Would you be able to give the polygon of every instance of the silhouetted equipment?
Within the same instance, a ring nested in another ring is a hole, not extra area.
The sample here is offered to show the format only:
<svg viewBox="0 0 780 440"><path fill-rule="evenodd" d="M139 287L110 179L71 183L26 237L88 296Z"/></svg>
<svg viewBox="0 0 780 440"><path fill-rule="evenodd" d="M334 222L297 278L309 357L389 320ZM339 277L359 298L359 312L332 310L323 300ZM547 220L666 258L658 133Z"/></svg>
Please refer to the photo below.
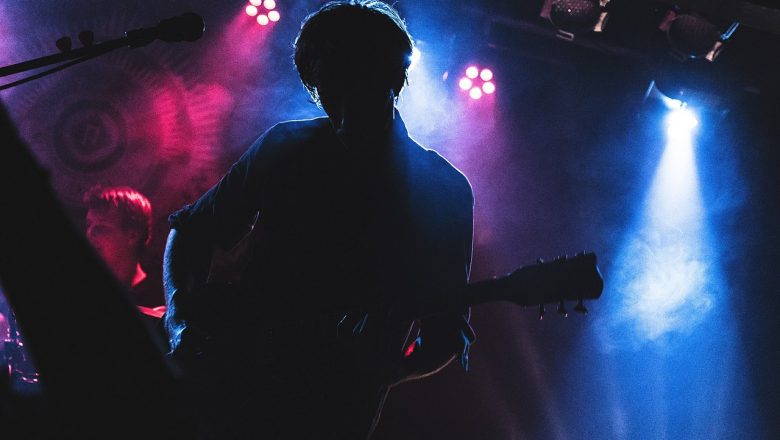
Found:
<svg viewBox="0 0 780 440"><path fill-rule="evenodd" d="M79 35L79 39L84 46L77 49L71 49L72 43L70 37L64 37L57 40L57 45L59 53L3 67L0 67L0 77L11 75L55 64L62 63L57 66L10 83L0 85L0 90L7 89L56 72L104 54L121 47L142 47L157 39L168 42L195 41L201 37L205 30L205 23L200 15L188 12L176 17L163 20L155 27L137 29L126 32L124 36L110 41L94 44L94 35L89 31L82 31Z"/></svg>

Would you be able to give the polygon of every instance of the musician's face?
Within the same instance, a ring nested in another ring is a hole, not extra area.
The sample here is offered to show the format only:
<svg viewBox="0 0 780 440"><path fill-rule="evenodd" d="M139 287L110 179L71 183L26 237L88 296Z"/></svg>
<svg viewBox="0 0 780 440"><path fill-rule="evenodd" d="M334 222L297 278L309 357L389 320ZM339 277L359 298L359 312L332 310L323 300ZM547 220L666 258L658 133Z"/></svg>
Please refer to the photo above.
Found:
<svg viewBox="0 0 780 440"><path fill-rule="evenodd" d="M86 232L87 238L112 272L117 273L120 269L136 263L138 244L140 237L137 231L128 230L124 225L120 214L115 210L109 208L89 209L86 218Z"/></svg>
<svg viewBox="0 0 780 440"><path fill-rule="evenodd" d="M323 108L327 114L337 134L347 143L357 142L371 138L385 132L393 121L394 97L393 91L389 88L363 83L356 82L351 84L321 84L317 89Z"/></svg>

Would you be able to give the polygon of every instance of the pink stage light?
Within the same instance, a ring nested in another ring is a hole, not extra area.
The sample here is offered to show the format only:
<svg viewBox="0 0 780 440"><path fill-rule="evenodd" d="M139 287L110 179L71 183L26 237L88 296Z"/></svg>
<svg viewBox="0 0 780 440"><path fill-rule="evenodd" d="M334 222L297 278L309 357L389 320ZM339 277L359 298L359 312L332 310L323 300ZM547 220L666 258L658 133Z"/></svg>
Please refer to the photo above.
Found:
<svg viewBox="0 0 780 440"><path fill-rule="evenodd" d="M272 23L278 22L280 20L281 16L280 12L276 9L278 7L276 0L249 0L250 4L245 7L245 10L248 16L256 17L257 23L262 26L266 26Z"/></svg>
<svg viewBox="0 0 780 440"><path fill-rule="evenodd" d="M496 85L494 81L494 72L489 68L482 68L477 65L469 65L465 70L465 76L459 80L458 85L463 92L467 92L470 98L476 100L480 99L485 95L493 95L496 91Z"/></svg>

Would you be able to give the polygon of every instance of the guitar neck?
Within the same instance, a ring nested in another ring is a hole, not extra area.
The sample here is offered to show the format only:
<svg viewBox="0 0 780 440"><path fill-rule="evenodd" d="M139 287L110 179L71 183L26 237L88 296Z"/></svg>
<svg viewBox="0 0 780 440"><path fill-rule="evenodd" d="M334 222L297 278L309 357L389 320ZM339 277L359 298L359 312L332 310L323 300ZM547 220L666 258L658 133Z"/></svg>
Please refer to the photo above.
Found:
<svg viewBox="0 0 780 440"><path fill-rule="evenodd" d="M505 276L468 284L462 293L462 305L476 305L496 301L508 301L523 306L530 306L563 301L578 301L586 299L596 299L600 297L603 289L603 279L597 266L595 253L577 255L572 258L565 258L523 267Z"/></svg>

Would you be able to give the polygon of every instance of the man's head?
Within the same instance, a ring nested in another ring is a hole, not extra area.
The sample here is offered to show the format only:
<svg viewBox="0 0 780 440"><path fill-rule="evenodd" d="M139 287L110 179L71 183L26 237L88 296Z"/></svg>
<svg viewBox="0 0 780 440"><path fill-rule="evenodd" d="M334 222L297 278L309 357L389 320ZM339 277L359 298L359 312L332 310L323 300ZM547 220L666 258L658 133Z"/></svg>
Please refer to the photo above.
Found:
<svg viewBox="0 0 780 440"><path fill-rule="evenodd" d="M115 272L121 268L137 264L142 252L149 244L151 237L151 205L148 199L138 191L128 187L102 187L98 186L93 188L85 194L83 201L87 209L86 221L87 225L87 238L107 264L111 270Z"/></svg>
<svg viewBox="0 0 780 440"><path fill-rule="evenodd" d="M294 61L303 84L316 102L323 107L337 130L347 127L357 130L373 130L386 121L382 121L388 114L392 117L393 103L406 82L413 46L412 39L398 13L391 6L379 1L370 0L332 1L305 19L295 43Z"/></svg>

